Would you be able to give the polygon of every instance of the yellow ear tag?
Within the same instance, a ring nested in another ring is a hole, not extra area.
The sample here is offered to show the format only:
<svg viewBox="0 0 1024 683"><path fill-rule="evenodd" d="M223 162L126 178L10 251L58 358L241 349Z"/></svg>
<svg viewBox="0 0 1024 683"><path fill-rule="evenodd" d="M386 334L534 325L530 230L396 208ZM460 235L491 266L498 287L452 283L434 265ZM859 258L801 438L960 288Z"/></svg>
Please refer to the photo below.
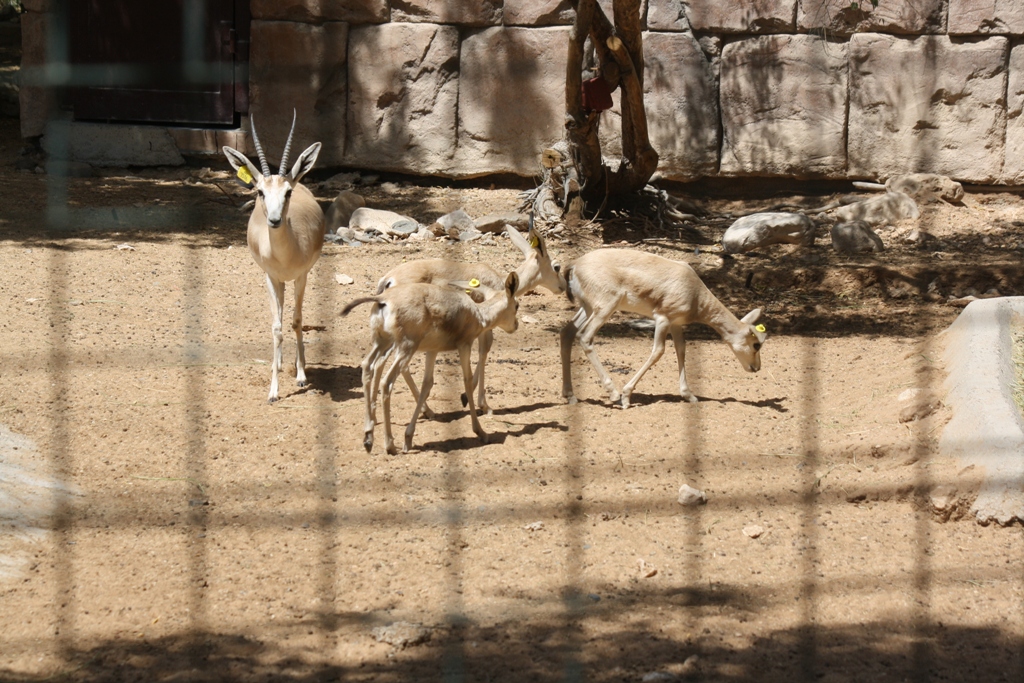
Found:
<svg viewBox="0 0 1024 683"><path fill-rule="evenodd" d="M468 283L468 287L474 289L480 287L480 280L473 278ZM472 294L471 289L466 289L466 294Z"/></svg>
<svg viewBox="0 0 1024 683"><path fill-rule="evenodd" d="M248 184L253 181L253 177L246 166L240 166L237 171L237 175L244 183Z"/></svg>
<svg viewBox="0 0 1024 683"><path fill-rule="evenodd" d="M766 328L763 324L759 324L755 326L755 330L762 333L766 332Z"/></svg>
<svg viewBox="0 0 1024 683"><path fill-rule="evenodd" d="M531 248L537 248L539 245L539 239L534 233L530 238L529 245L530 243Z"/></svg>

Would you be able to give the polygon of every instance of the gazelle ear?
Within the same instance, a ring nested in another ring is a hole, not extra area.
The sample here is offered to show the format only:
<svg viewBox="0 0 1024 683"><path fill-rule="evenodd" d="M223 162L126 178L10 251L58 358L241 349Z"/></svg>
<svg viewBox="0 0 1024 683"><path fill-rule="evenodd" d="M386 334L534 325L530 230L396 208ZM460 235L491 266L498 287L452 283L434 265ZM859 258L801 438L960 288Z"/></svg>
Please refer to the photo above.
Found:
<svg viewBox="0 0 1024 683"><path fill-rule="evenodd" d="M290 175L293 182L299 182L303 176L312 169L316 161L321 148L321 142L316 142L304 151L302 153L296 161L291 170Z"/></svg>
<svg viewBox="0 0 1024 683"><path fill-rule="evenodd" d="M505 286L510 295L515 296L519 285L519 279L518 275L515 271L511 271L507 277Z"/></svg>
<svg viewBox="0 0 1024 683"><path fill-rule="evenodd" d="M245 183L250 184L257 181L263 177L260 171L245 155L233 148L228 146L223 146L222 150L230 164L236 171L239 178ZM248 174L249 178L245 177Z"/></svg>
<svg viewBox="0 0 1024 683"><path fill-rule="evenodd" d="M522 234L511 225L507 225L506 229L511 241L525 256L529 256L533 248L528 240L522 236Z"/></svg>
<svg viewBox="0 0 1024 683"><path fill-rule="evenodd" d="M743 317L740 321L748 324L752 324L759 319L762 311L758 308L753 310Z"/></svg>

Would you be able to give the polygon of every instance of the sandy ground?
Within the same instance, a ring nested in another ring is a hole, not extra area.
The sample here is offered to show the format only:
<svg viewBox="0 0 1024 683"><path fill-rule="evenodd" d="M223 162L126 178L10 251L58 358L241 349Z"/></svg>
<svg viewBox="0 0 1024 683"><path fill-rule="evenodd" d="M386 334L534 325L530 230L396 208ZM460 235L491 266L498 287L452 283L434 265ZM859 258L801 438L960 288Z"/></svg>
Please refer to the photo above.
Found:
<svg viewBox="0 0 1024 683"><path fill-rule="evenodd" d="M635 223L574 227L548 243L562 263L603 243L622 243L690 262L734 313L762 305L769 333L761 373L746 373L708 327L690 329L686 367L699 404L680 402L671 352L641 381L628 411L612 407L578 348L573 363L579 405L567 406L560 395L557 331L573 312L567 299L543 291L523 298L518 333L498 333L488 372L493 415L482 420L499 442L481 445L459 400L461 381L454 355L440 359L432 402L439 419L419 422L413 452L397 456L362 449L363 399L358 366L368 347L367 308L343 320L337 314L347 301L370 292L381 274L403 260L437 255L513 268L519 257L510 244L327 246L312 274L305 309L310 386L300 390L286 373L279 403L266 404L271 346L265 288L244 243L245 220L221 160L212 160L213 176L195 168L112 173L68 182L12 170L20 146L15 122L0 122L0 276L2 360L0 423L35 445L20 448L18 467L68 490L43 488L51 504L46 536L15 536L7 523L2 548L18 556L0 582L0 680L640 681L648 673L713 681L1019 680L1024 673L1024 539L1019 528L981 527L956 515L944 523L929 509L928 492L951 477L951 467L930 457L948 409L910 425L897 422L897 394L941 379L932 339L960 310L945 303L950 296L1023 293L1024 203L1013 194L969 194L962 206L928 205L920 223L881 231L890 249L877 257L838 258L823 237L809 254L787 246L723 261L714 248L728 219L703 219L687 242ZM371 204L427 220L462 205L472 215L515 209L517 190L397 184L361 187ZM600 354L621 383L650 354L650 336L617 317L599 336ZM690 197L717 212L742 212L784 200L749 186L746 197ZM684 482L706 491L708 505L684 509L675 499ZM922 250L900 241L912 227L925 227L937 240ZM399 434L413 407L401 383L394 401ZM286 337L286 367L295 343Z"/></svg>

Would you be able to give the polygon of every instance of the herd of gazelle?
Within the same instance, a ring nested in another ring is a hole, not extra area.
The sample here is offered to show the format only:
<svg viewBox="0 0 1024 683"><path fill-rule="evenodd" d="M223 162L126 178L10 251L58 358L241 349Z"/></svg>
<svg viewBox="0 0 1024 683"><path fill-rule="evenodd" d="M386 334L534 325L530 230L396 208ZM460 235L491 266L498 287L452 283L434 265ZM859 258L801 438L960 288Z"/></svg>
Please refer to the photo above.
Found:
<svg viewBox="0 0 1024 683"><path fill-rule="evenodd" d="M518 296L540 287L566 295L580 307L560 333L562 395L575 404L571 375L571 347L576 336L611 400L628 409L637 382L663 355L667 335L671 335L677 355L680 395L689 402L698 401L686 383L684 326L696 321L714 328L749 372L760 370L760 349L767 336L763 325L754 325L762 312L757 308L739 320L712 294L689 265L644 252L625 249L600 249L586 254L559 271L532 222L526 238L509 225L507 233L526 258L516 270L504 276L487 265L432 259L402 263L381 278L375 295L354 300L341 311L344 316L363 303L370 303L371 349L361 365L365 405L364 447L371 451L376 420L376 401L382 379L386 452L397 453L390 421L390 397L399 374L403 375L417 404L405 433L404 451L410 450L418 416L432 416L426 404L432 385L436 353L457 350L465 387L464 397L475 433L486 442L490 439L477 418L477 405L490 414L485 385L485 366L495 327L510 333L517 329ZM321 149L319 141L303 151L289 172L287 162L295 126L294 116L277 175L272 175L252 124L253 143L260 161L259 169L243 154L227 146L222 149L241 179L257 191L257 202L248 223L247 242L257 264L264 270L271 304L273 348L271 385L267 402L278 400L278 378L282 361L282 326L285 282L294 282L295 303L292 326L296 336L296 381L301 388L306 382L301 313L307 274L320 255L324 238L324 214L311 192L299 182L313 166ZM615 311L634 312L654 319L654 348L648 359L621 390L605 369L594 347L593 338ZM421 351L425 356L425 373L419 389L409 370L410 360ZM470 361L472 343L478 340L479 356L475 374ZM383 366L392 359L386 374Z"/></svg>

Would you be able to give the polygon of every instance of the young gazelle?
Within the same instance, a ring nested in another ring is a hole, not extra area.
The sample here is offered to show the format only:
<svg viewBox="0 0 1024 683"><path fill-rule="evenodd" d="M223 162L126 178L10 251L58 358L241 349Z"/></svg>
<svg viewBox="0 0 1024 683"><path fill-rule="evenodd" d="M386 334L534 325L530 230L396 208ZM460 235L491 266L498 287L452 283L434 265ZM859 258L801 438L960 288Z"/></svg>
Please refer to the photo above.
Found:
<svg viewBox="0 0 1024 683"><path fill-rule="evenodd" d="M421 283L445 284L451 282L465 282L476 280L484 290L497 291L502 289L505 277L489 265L480 263L468 263L437 259L428 259L408 262L398 265L381 278L378 284L377 294L396 284ZM530 229L526 238L512 226L507 226L507 232L514 246L520 249L524 256L524 261L516 270L519 282L518 296L527 293L539 287L543 287L556 294L564 292L564 281L559 274L558 269L552 262L542 236L534 230L532 214L530 220ZM487 401L485 382L485 364L494 339L493 331L489 329L480 334L478 345L478 361L473 383L477 388L479 409L489 415L493 413ZM402 373L415 398L417 390L411 374L407 370ZM425 406L424 415L431 418L433 412Z"/></svg>
<svg viewBox="0 0 1024 683"><path fill-rule="evenodd" d="M569 299L574 303L578 300L581 307L561 331L562 393L569 403L575 403L570 365L573 340L579 331L580 343L613 402L621 400L622 408L628 408L632 391L645 373L663 355L666 336L672 335L678 361L680 395L688 402L697 402L697 397L688 389L684 368L685 355L683 326L692 322L700 322L712 327L733 350L745 370L756 373L760 368L760 350L766 338L764 326L754 324L762 311L757 308L739 320L712 294L689 265L643 252L619 249L604 249L588 253L564 269ZM593 346L594 336L615 311L631 312L654 318L655 323L654 348L649 358L620 392L615 383L604 368Z"/></svg>
<svg viewBox="0 0 1024 683"><path fill-rule="evenodd" d="M458 350L462 369L468 407L474 432L487 444L489 436L480 425L473 400L470 354L473 341L485 331L498 327L510 333L516 330L518 304L515 299L519 277L513 272L506 278L503 289L477 305L468 294L451 287L419 283L397 285L376 296L357 299L343 309L342 316L364 303L374 302L371 314L372 347L361 366L364 396L366 407L364 445L367 451L371 451L376 420L376 398L386 360L394 353L395 357L384 381L383 393L384 421L387 453L397 453L391 429L390 398L398 374L406 371L410 361L417 352L425 352L425 374L413 414L405 433L404 452L410 449L417 419L423 409L433 384L434 360L439 351Z"/></svg>
<svg viewBox="0 0 1024 683"><path fill-rule="evenodd" d="M314 166L322 144L317 141L303 152L286 175L289 151L295 128L295 115L284 149L278 174L272 175L257 136L254 122L251 118L253 141L261 165L259 169L243 154L228 146L223 146L223 152L242 180L253 185L257 192L257 202L248 222L247 241L254 260L265 271L272 316L273 355L271 363L272 374L268 403L278 400L278 376L282 363L282 325L285 283L294 281L294 310L292 326L296 336L296 382L302 388L306 383L302 322L302 305L308 272L320 256L324 238L324 215L313 194L299 181Z"/></svg>

